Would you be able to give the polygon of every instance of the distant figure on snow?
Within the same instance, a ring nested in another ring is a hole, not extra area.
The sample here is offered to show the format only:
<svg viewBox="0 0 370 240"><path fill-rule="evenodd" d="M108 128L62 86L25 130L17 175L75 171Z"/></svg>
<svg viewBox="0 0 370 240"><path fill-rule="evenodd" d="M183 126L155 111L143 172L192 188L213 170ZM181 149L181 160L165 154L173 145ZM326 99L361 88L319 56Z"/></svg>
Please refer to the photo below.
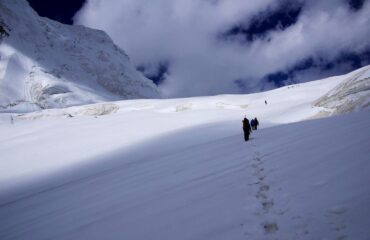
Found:
<svg viewBox="0 0 370 240"><path fill-rule="evenodd" d="M267 105L267 100L265 100L265 105Z"/></svg>
<svg viewBox="0 0 370 240"><path fill-rule="evenodd" d="M257 130L257 128L259 124L258 120L256 119L258 118L255 118L251 120L251 124L252 130Z"/></svg>
<svg viewBox="0 0 370 240"><path fill-rule="evenodd" d="M251 132L251 129L249 121L245 116L242 122L243 124L244 137L245 141L248 141L249 140L249 136Z"/></svg>

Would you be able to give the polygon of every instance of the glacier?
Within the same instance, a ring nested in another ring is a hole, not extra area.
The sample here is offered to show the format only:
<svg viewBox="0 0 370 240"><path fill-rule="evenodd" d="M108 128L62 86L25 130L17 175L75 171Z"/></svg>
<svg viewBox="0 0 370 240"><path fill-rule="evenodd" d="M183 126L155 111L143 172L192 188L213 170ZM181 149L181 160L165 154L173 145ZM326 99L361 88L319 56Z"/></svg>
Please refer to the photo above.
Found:
<svg viewBox="0 0 370 240"><path fill-rule="evenodd" d="M160 99L161 94L155 85L135 70L124 51L117 47L104 32L79 26L67 26L38 16L24 0L1 0L0 8L0 239L180 239L251 239L255 240L284 239L348 239L369 240L370 188L366 185L370 182L369 142L370 65L344 75L287 86L269 91L242 95L224 95L170 99ZM244 142L241 122L244 116L259 119L260 129L252 132L250 141Z"/></svg>
<svg viewBox="0 0 370 240"><path fill-rule="evenodd" d="M229 95L176 99L148 99L105 102L59 109L48 109L27 113L0 113L0 239L252 239L369 239L370 189L366 186L370 180L369 113L366 91L347 91L346 98L340 97L347 82L359 82L357 89L366 89L370 66L345 75L281 88L270 91L246 95ZM251 134L251 141L244 143L241 121L245 114L249 118L258 117L262 128ZM345 107L348 111L337 111L338 107L352 104L348 99L362 99L357 108ZM323 100L330 95L330 104L317 104Z"/></svg>

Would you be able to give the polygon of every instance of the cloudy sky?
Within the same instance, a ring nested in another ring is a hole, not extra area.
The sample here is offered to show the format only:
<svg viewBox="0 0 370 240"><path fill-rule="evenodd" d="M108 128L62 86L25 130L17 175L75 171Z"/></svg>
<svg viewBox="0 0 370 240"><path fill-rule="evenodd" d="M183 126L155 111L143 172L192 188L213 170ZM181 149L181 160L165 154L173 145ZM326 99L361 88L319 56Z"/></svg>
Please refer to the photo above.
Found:
<svg viewBox="0 0 370 240"><path fill-rule="evenodd" d="M167 97L177 97L222 94L227 93L246 93L268 89L292 83L309 81L347 72L370 63L370 2L365 0L185 0L86 0L84 7L74 16L74 23L105 30L117 44L126 51L137 68L156 82Z"/></svg>

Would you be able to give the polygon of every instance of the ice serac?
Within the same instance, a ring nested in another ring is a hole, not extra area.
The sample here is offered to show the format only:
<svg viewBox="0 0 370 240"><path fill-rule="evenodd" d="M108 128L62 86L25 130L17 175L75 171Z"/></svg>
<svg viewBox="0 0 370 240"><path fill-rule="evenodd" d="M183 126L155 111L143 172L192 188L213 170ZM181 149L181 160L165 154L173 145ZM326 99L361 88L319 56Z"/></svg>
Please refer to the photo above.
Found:
<svg viewBox="0 0 370 240"><path fill-rule="evenodd" d="M10 110L24 112L47 108L57 108L106 101L140 98L159 98L160 94L157 87L134 68L125 52L114 44L107 34L102 31L90 29L82 26L71 26L62 24L49 19L38 16L25 0L0 0L0 111Z"/></svg>
<svg viewBox="0 0 370 240"><path fill-rule="evenodd" d="M317 106L326 108L331 109L333 114L337 115L339 114L352 112L357 110L369 108L370 106L370 66L366 66L351 73L344 76L345 80L337 86L321 97L314 103Z"/></svg>

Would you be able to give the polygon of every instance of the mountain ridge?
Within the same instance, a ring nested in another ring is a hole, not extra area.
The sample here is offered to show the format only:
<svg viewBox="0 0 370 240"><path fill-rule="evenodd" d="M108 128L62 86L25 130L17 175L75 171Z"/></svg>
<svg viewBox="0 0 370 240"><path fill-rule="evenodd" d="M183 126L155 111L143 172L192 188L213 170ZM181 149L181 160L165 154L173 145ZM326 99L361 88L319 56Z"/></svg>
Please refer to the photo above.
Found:
<svg viewBox="0 0 370 240"><path fill-rule="evenodd" d="M110 37L104 32L100 30L90 29L83 26L71 26L38 16L25 0L19 0L13 1L5 0L0 2L0 24L3 32L0 42L0 94L0 104L3 109L11 107L15 111L26 112L48 108L59 108L90 103L123 99L146 98L160 98L160 93L157 87L134 68L125 52L114 44Z"/></svg>

